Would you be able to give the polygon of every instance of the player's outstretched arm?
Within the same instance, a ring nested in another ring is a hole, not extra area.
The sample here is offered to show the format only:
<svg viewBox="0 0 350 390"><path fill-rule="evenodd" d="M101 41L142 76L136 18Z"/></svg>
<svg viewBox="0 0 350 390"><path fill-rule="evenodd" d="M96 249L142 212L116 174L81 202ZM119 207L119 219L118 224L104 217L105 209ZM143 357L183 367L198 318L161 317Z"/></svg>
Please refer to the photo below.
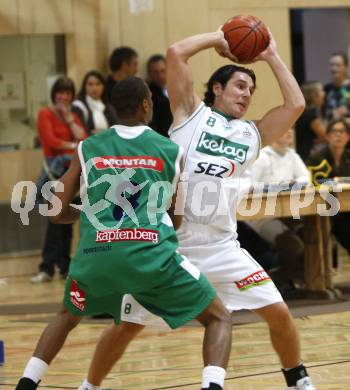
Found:
<svg viewBox="0 0 350 390"><path fill-rule="evenodd" d="M79 191L80 185L81 166L77 152L75 152L71 162L69 168L59 181L63 184L63 192L55 192L55 196L58 197L62 204L60 211L56 216L51 216L50 219L52 223L68 224L73 223L78 219L80 215L80 211L70 206L71 202Z"/></svg>
<svg viewBox="0 0 350 390"><path fill-rule="evenodd" d="M267 145L270 144L283 135L287 130L291 128L303 111L305 107L305 103L303 95L296 80L283 61L278 54L275 41L270 32L270 44L268 48L255 59L258 60L262 60L267 62L271 68L278 82L284 101L283 105L274 108L266 113L261 120L257 121L256 123L261 135L263 145Z"/></svg>
<svg viewBox="0 0 350 390"><path fill-rule="evenodd" d="M177 42L170 46L167 52L167 85L171 109L174 119L174 126L178 125L188 118L196 109L200 103L200 99L194 91L192 74L188 62L191 57L202 50L210 48L214 48L223 56L230 58L232 57L226 40L222 31L201 34L189 37Z"/></svg>

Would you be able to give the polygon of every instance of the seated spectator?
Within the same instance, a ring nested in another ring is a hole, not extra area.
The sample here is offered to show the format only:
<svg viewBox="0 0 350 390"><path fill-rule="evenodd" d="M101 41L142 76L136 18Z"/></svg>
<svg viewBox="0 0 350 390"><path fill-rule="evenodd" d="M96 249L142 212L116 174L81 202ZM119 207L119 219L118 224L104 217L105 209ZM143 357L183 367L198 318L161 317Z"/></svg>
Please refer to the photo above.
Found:
<svg viewBox="0 0 350 390"><path fill-rule="evenodd" d="M296 149L303 161L306 161L312 148L316 145L326 142L327 139L326 134L326 129L322 119L321 110L324 103L325 93L322 84L318 82L305 83L301 88L305 99L306 105L305 111L303 113L297 121L295 125L296 134Z"/></svg>
<svg viewBox="0 0 350 390"><path fill-rule="evenodd" d="M81 88L77 96L77 99L73 103L72 111L77 113L81 121L84 125L86 132L90 135L95 134L100 131L108 128L111 126L116 124L117 120L116 112L112 106L106 102L104 94L104 78L99 72L92 70L87 73L84 77Z"/></svg>
<svg viewBox="0 0 350 390"><path fill-rule="evenodd" d="M52 85L51 94L52 106L43 108L39 111L37 125L39 133L39 137L44 153L44 172L39 179L38 192L43 184L48 180L54 180L61 176L68 167L71 156L76 148L79 141L85 138L86 134L79 118L78 115L71 111L71 105L75 95L75 89L73 81L66 77L61 77ZM62 225L52 224L49 220L48 223L42 255L43 260L39 266L39 273L30 280L34 283L38 283L51 281L55 271L55 265L58 266L61 278L65 278L67 274L69 266L72 236L72 224Z"/></svg>
<svg viewBox="0 0 350 390"><path fill-rule="evenodd" d="M138 55L136 51L129 47L123 46L115 49L112 53L109 59L109 65L111 73L106 80L105 87L105 91L107 102L111 103L111 96L112 90L116 82L120 81L128 77L136 75L138 71Z"/></svg>
<svg viewBox="0 0 350 390"><path fill-rule="evenodd" d="M259 157L252 166L252 175L253 183L261 182L269 184L279 184L285 182L310 182L310 175L306 166L297 153L290 147L293 143L293 131L291 128L285 135L271 145L266 147L261 150Z"/></svg>
<svg viewBox="0 0 350 390"><path fill-rule="evenodd" d="M328 122L335 119L338 119L350 116L350 82L348 74L348 58L346 54L342 52L336 52L331 55L329 61L331 77L331 82L325 85L325 91L326 95L324 107L323 109L325 118Z"/></svg>
<svg viewBox="0 0 350 390"><path fill-rule="evenodd" d="M331 121L327 127L328 144L321 150L311 155L308 161L308 166L311 171L314 181L315 182L322 181L333 178L350 177L350 151L346 147L346 146L350 139L350 130L345 120L342 119ZM350 242L349 238L350 222L350 212L342 212L332 217L332 231L337 240L347 251L350 255Z"/></svg>
<svg viewBox="0 0 350 390"><path fill-rule="evenodd" d="M249 224L272 248L278 252L278 257L280 261L280 268L273 276L279 288L283 290L291 285L292 280L302 275L303 264L304 244L298 233L300 227L300 223L294 224L288 219L268 218L249 222ZM305 165L299 156L294 150L290 148L293 142L293 130L289 130L286 134L273 144L262 149L259 157L252 166L252 177L253 185L256 183L277 184L298 182L302 183L306 183L310 182L310 175Z"/></svg>
<svg viewBox="0 0 350 390"><path fill-rule="evenodd" d="M153 107L153 116L151 124L150 122L150 127L159 133L167 137L168 137L168 131L173 120L170 107L166 85L166 58L162 55L157 54L150 57L147 63L147 70L149 87L152 93Z"/></svg>

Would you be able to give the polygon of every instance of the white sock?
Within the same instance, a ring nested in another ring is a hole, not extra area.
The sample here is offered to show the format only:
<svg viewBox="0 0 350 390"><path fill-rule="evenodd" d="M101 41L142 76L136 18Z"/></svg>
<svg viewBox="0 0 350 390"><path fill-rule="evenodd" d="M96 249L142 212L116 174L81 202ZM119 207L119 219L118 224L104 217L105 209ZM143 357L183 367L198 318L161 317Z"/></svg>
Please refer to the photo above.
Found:
<svg viewBox="0 0 350 390"><path fill-rule="evenodd" d="M83 383L82 384L79 388L78 390L100 390L101 388L101 387L90 384L87 380L88 379L84 379Z"/></svg>
<svg viewBox="0 0 350 390"><path fill-rule="evenodd" d="M24 377L31 379L36 383L38 383L44 376L48 368L48 364L42 360L38 358L34 357L31 357L26 366L24 371L23 376Z"/></svg>
<svg viewBox="0 0 350 390"><path fill-rule="evenodd" d="M202 376L202 388L208 388L211 382L219 385L224 388L224 381L226 374L226 370L221 367L215 366L208 366L203 369Z"/></svg>

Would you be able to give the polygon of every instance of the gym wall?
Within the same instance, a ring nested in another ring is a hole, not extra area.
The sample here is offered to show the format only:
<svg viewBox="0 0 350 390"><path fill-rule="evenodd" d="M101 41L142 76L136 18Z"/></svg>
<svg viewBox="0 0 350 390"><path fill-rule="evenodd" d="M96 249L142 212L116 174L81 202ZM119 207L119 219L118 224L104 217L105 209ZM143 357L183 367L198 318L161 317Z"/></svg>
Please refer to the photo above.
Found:
<svg viewBox="0 0 350 390"><path fill-rule="evenodd" d="M17 0L0 0L0 35L55 34L65 34L67 39L67 57L68 73L79 84L84 73L91 68L107 70L106 61L111 50L118 45L129 45L135 47L140 53L141 63L144 63L148 56L156 52L164 52L171 43L188 35L213 30L231 16L240 13L250 13L262 18L271 29L276 38L281 55L290 67L291 62L290 53L289 11L291 7L297 8L310 7L343 7L350 6L349 0L266 0L262 2L258 0L178 0L154 0L154 11L137 14L130 14L129 0ZM272 75L265 64L253 65L258 77L258 91L248 116L256 118L273 105L280 102L281 98ZM200 94L204 83L213 69L225 62L212 51L207 51L197 56L192 62L196 88Z"/></svg>

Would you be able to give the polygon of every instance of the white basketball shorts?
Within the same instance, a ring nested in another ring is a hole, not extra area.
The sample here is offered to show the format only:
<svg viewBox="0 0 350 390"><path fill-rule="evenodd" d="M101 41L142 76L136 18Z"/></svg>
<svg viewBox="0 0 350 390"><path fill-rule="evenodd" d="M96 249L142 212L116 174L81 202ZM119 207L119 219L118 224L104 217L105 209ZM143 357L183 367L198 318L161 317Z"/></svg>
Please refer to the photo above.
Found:
<svg viewBox="0 0 350 390"><path fill-rule="evenodd" d="M216 290L218 295L226 307L230 312L245 309L252 310L262 308L269 305L284 301L276 287L268 275L264 270L253 258L247 251L241 248L236 240L228 240L217 244L210 243L206 245L187 247L180 247L179 251L184 256L203 273L205 274ZM121 319L125 321L145 325L157 322L154 315L145 310L131 295L125 295L123 301L121 311Z"/></svg>

